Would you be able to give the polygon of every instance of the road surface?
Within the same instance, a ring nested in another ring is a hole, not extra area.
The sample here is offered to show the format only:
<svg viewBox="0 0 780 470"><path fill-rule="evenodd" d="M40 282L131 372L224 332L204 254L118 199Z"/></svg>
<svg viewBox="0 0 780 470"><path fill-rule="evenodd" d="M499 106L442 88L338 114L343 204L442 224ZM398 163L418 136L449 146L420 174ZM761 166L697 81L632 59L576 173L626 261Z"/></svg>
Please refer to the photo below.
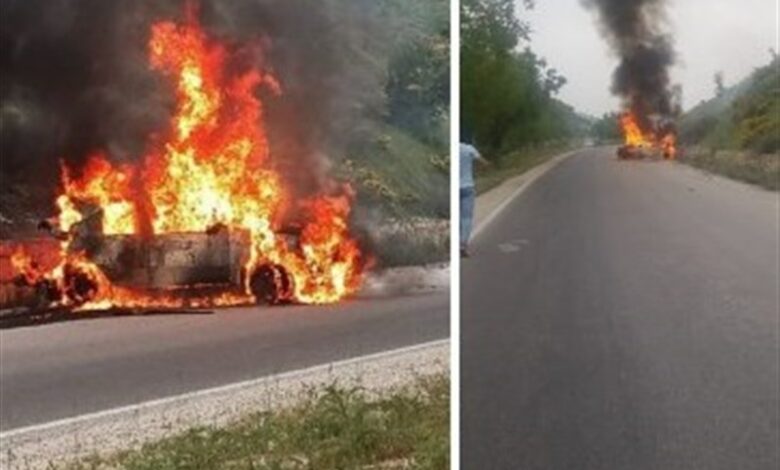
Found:
<svg viewBox="0 0 780 470"><path fill-rule="evenodd" d="M212 315L187 315L110 318L76 321L0 331L0 432L236 382L449 337L449 291L434 293L349 301L335 305L316 307L298 306L267 308L258 307L223 309Z"/></svg>
<svg viewBox="0 0 780 470"><path fill-rule="evenodd" d="M762 470L778 468L778 262L778 194L709 176L674 162L616 161L613 149L584 149L546 173L504 209L480 234L462 265L461 350L461 444L463 469L583 470L643 469Z"/></svg>

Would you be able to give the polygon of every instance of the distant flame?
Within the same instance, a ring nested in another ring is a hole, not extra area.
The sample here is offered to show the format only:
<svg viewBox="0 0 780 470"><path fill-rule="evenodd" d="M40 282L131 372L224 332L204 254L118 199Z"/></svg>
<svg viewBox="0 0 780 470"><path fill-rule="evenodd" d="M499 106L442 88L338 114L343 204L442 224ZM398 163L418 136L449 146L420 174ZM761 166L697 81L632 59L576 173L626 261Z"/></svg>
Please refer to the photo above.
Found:
<svg viewBox="0 0 780 470"><path fill-rule="evenodd" d="M661 140L661 145L663 152L664 157L668 159L675 159L677 154L676 141L676 136L672 133L667 133Z"/></svg>
<svg viewBox="0 0 780 470"><path fill-rule="evenodd" d="M624 140L627 145L641 146L645 146L649 145L649 141L645 136L638 124L634 114L630 112L626 112L620 115L620 125L624 136Z"/></svg>
<svg viewBox="0 0 780 470"><path fill-rule="evenodd" d="M92 155L78 178L64 165L62 171L63 194L57 198L60 230L67 232L84 219L84 203L90 204L100 211L103 234L139 234L147 230L154 234L194 231L201 232L218 223L249 234L252 248L244 269L249 273L264 263L273 263L284 267L293 280L292 300L307 303L327 303L336 301L354 292L361 284L362 253L350 235L348 224L352 194L347 186L340 195L325 195L298 202L305 217L299 247L290 247L283 237L277 235L282 207L289 204L288 195L278 174L268 165L269 149L264 123L264 107L253 91L260 85L278 94L282 88L269 72L252 69L241 72L229 72L226 63L229 56L226 47L206 36L190 10L183 24L165 21L152 24L148 49L150 66L173 81L177 102L169 135L137 165L113 165L102 152ZM94 283L96 290L87 307L165 305L174 301L127 290L113 285L99 269L82 255L70 253L66 242L63 246L64 260L49 276L62 284L66 265L76 269ZM213 299L188 299L189 304L207 303L228 304L252 301L249 286L243 295L227 295Z"/></svg>
<svg viewBox="0 0 780 470"><path fill-rule="evenodd" d="M634 113L630 111L626 111L620 115L619 122L625 145L643 148L655 148L661 150L665 159L674 159L677 153L676 146L676 138L674 133L667 131L666 133L644 130L640 126L637 118Z"/></svg>

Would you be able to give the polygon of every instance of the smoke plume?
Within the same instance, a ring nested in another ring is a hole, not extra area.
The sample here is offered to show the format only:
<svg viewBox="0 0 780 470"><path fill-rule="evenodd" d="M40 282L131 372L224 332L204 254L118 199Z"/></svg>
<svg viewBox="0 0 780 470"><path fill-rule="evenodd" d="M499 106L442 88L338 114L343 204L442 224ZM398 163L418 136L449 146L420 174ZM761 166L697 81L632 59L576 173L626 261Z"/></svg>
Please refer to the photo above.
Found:
<svg viewBox="0 0 780 470"><path fill-rule="evenodd" d="M610 46L619 59L619 64L614 72L611 91L622 99L624 105L633 112L645 128L649 128L648 120L653 117L668 120L679 112L679 107L670 82L669 70L676 60L672 39L664 30L666 0L582 0L587 8L595 9L598 14L600 27Z"/></svg>

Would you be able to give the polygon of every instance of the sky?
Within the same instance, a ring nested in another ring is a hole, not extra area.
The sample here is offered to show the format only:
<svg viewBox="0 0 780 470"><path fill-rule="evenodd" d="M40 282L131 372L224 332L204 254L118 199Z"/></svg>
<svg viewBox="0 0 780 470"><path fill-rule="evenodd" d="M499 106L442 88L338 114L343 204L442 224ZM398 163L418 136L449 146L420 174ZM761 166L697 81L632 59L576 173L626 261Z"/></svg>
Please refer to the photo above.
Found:
<svg viewBox="0 0 780 470"><path fill-rule="evenodd" d="M666 26L673 36L678 59L671 72L672 82L681 84L683 89L683 108L688 109L714 94L714 73L722 71L726 86L732 85L749 75L754 68L768 63L770 59L769 48L778 49L777 0L668 0L668 22ZM580 0L536 0L535 9L528 11L518 7L518 16L530 23L532 28L531 49L567 78L568 82L559 94L559 98L572 105L579 111L598 116L618 109L619 101L609 93L612 71L617 64L617 58L611 54L605 40L600 36L596 23L596 11L584 8Z"/></svg>

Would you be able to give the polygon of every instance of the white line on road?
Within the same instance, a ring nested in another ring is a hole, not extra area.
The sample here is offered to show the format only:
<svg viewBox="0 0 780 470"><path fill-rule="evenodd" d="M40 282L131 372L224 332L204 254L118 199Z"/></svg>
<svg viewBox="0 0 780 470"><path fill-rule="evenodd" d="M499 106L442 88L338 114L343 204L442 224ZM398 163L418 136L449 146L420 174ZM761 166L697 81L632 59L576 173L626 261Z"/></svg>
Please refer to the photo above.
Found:
<svg viewBox="0 0 780 470"><path fill-rule="evenodd" d="M22 434L42 432L54 428L76 424L97 419L102 419L116 415L141 411L164 406L176 402L190 401L213 395L220 395L239 390L251 388L271 382L294 379L345 367L411 353L448 344L449 339L442 339L410 346L318 365L310 367L262 377L182 394L114 408L15 429L0 433L0 441L12 438Z"/></svg>
<svg viewBox="0 0 780 470"><path fill-rule="evenodd" d="M521 194L534 182L543 175L553 168L559 163L574 154L581 150L577 150L571 151L558 156L530 170L523 175L525 177L522 183L503 201L490 212L473 230L472 239L476 239L481 232L515 199Z"/></svg>

